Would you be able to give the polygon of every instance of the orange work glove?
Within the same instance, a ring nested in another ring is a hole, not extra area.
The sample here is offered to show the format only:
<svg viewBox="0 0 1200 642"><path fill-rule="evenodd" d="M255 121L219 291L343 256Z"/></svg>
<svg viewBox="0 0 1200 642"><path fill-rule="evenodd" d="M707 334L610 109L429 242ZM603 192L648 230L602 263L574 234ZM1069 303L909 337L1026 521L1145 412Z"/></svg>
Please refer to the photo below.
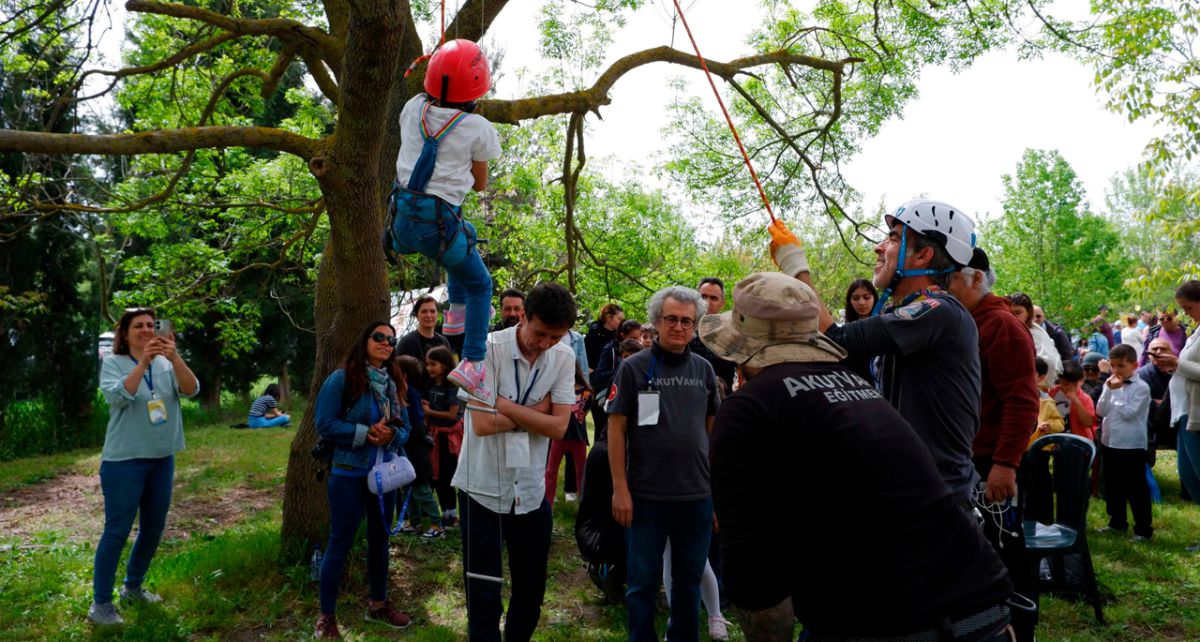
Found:
<svg viewBox="0 0 1200 642"><path fill-rule="evenodd" d="M772 258L782 272L797 278L801 273L810 271L805 251L800 241L781 220L776 219L767 227L771 236L770 249Z"/></svg>

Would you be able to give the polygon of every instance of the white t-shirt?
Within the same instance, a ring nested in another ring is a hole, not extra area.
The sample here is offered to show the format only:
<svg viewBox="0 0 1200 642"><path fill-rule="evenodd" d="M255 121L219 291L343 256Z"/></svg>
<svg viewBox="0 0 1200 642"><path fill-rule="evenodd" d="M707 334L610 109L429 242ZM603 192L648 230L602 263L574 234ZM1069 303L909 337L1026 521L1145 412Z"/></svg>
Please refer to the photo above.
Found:
<svg viewBox="0 0 1200 642"><path fill-rule="evenodd" d="M473 500L492 511L506 514L512 509L519 515L537 510L545 495L545 474L550 438L528 432L507 433L480 437L473 433L474 412L467 411L464 418L464 436L457 469L450 485L468 493ZM488 335L485 363L487 384L499 395L527 406L537 405L549 394L553 404L571 405L575 403L574 381L575 355L571 348L560 342L541 354L532 365L522 354L516 341L519 325ZM528 455L524 466L510 467L509 440L527 441Z"/></svg>
<svg viewBox="0 0 1200 642"><path fill-rule="evenodd" d="M1121 343L1133 347L1139 360L1143 350L1143 339L1142 334L1137 328L1125 328L1121 330Z"/></svg>
<svg viewBox="0 0 1200 642"><path fill-rule="evenodd" d="M498 157L501 151L498 135L493 125L485 117L469 113L456 127L442 138L439 144L438 155L432 176L424 191L441 198L452 205L460 206L475 181L470 169L473 161L488 161ZM401 187L406 187L424 144L420 124L423 107L429 99L425 94L418 94L407 102L400 115L401 145L396 165L397 181ZM458 114L459 110L432 106L428 112L426 122L431 136L453 117Z"/></svg>

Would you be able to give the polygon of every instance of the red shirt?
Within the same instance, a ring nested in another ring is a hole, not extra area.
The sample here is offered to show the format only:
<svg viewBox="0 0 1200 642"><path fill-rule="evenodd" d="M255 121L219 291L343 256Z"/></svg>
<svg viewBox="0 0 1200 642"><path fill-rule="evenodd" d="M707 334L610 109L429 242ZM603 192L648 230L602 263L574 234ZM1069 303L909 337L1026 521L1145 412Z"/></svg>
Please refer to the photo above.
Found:
<svg viewBox="0 0 1200 642"><path fill-rule="evenodd" d="M978 329L981 375L981 401L980 426L972 445L973 454L990 456L994 464L1018 468L1031 435L1036 426L1040 405L1036 380L1034 344L1029 330L1012 314L1008 300L988 293L971 312Z"/></svg>
<svg viewBox="0 0 1200 642"><path fill-rule="evenodd" d="M1076 389L1076 395L1079 401L1084 407L1086 415L1091 418L1087 426L1078 425L1074 414L1068 411L1066 417L1068 428L1070 433L1086 438L1092 441L1095 441L1095 431L1094 427L1097 422L1097 418L1094 404L1091 398L1080 389ZM1049 396L1059 402L1057 395L1061 390L1061 386L1055 386L1049 390ZM1063 409L1061 403L1059 407L1061 413Z"/></svg>

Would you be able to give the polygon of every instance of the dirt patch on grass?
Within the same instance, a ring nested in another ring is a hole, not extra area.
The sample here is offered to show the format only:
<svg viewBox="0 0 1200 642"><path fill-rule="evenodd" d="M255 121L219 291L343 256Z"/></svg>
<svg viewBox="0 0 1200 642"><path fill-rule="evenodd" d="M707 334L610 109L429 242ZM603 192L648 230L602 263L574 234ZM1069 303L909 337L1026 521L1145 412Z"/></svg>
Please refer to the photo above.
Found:
<svg viewBox="0 0 1200 642"><path fill-rule="evenodd" d="M50 536L56 541L83 541L98 539L104 524L103 499L98 475L67 474L0 494L0 532L25 544ZM237 486L210 490L205 495L180 493L177 483L167 521L164 540L184 540L196 535L220 531L241 520L247 515L269 509L282 500L282 485L273 488L259 489Z"/></svg>

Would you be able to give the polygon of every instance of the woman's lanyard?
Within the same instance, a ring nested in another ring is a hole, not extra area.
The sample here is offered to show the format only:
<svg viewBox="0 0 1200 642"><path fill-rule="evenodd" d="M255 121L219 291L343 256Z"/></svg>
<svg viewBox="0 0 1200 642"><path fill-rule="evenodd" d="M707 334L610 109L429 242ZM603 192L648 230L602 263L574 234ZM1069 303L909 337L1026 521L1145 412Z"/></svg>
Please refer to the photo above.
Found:
<svg viewBox="0 0 1200 642"><path fill-rule="evenodd" d="M513 400L523 406L526 405L531 392L536 383L537 378L541 369L533 369L529 387L525 389L523 395L520 381L519 370L519 365L514 363L514 377L515 381L517 398Z"/></svg>
<svg viewBox="0 0 1200 642"><path fill-rule="evenodd" d="M147 370L142 377L146 383L151 394L151 398L157 398L157 394L154 390L152 367L153 359L151 359L147 365ZM138 364L138 361L130 355L130 359L134 362L135 366Z"/></svg>

